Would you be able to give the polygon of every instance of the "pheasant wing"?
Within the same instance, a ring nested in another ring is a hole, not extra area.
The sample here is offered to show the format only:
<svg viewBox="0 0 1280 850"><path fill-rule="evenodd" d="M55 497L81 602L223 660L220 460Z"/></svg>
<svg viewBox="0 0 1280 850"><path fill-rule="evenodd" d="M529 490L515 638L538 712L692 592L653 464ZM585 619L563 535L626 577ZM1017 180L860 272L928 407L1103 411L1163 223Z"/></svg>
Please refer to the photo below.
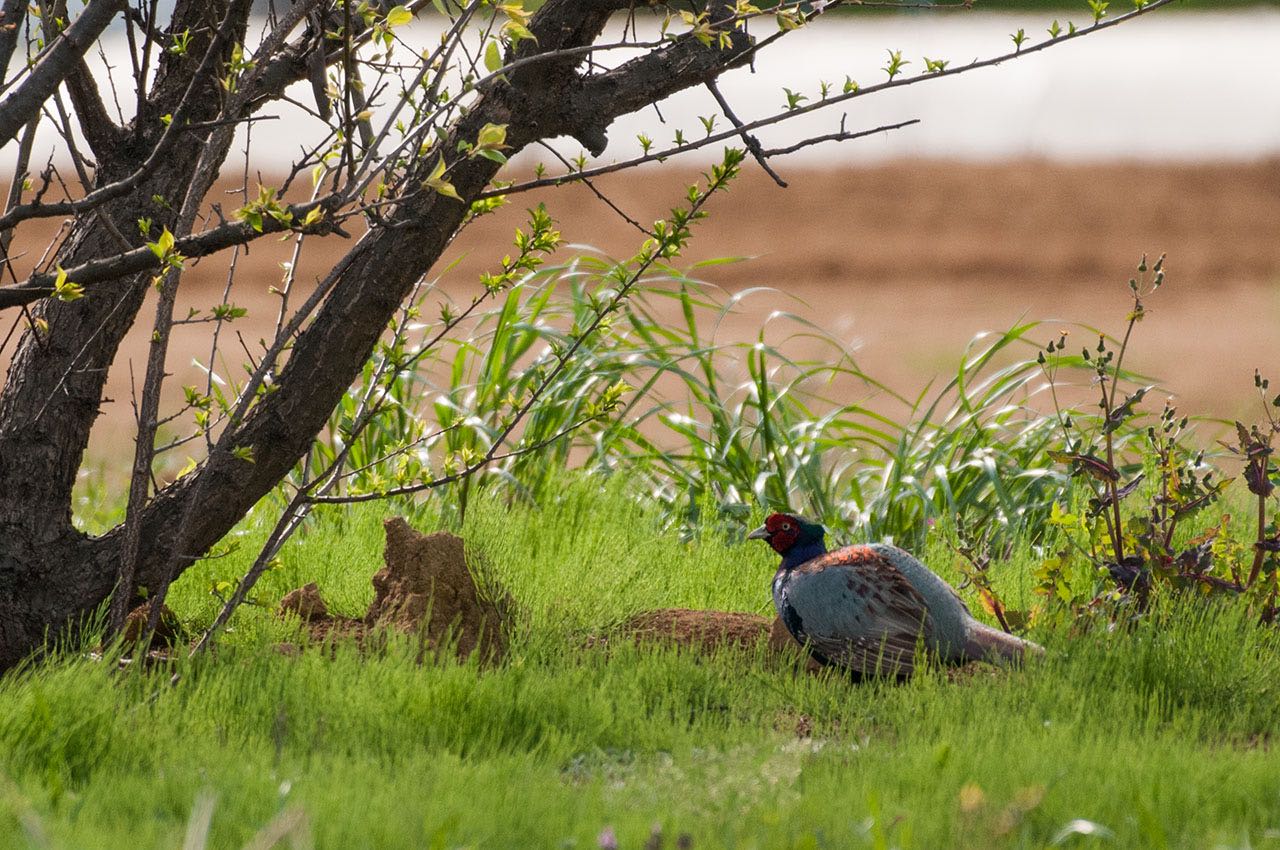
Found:
<svg viewBox="0 0 1280 850"><path fill-rule="evenodd" d="M922 638L926 647L932 644L934 625L924 598L892 563L870 547L854 546L830 552L797 568L788 587L787 602L794 607L804 637L812 649L833 663L864 675L912 675L917 651Z"/></svg>

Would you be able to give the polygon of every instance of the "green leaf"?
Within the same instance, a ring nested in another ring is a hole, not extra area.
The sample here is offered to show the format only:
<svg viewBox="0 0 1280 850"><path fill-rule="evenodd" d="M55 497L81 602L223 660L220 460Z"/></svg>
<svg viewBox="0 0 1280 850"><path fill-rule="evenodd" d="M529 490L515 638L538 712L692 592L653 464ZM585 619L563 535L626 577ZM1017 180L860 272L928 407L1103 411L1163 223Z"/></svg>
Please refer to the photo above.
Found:
<svg viewBox="0 0 1280 850"><path fill-rule="evenodd" d="M438 159L437 163L430 174L427 179L429 181L437 181L441 179L446 169L446 165L442 155Z"/></svg>
<svg viewBox="0 0 1280 850"><path fill-rule="evenodd" d="M157 258L162 260L174 249L175 239L172 233L165 227L156 242L152 243L148 243L148 247Z"/></svg>
<svg viewBox="0 0 1280 850"><path fill-rule="evenodd" d="M231 321L246 316L248 312L247 308L240 307L230 303L223 303L214 307L211 312L215 318L226 321Z"/></svg>
<svg viewBox="0 0 1280 850"><path fill-rule="evenodd" d="M404 5L398 5L391 8L388 12L386 18L386 22L387 26L393 28L407 24L413 20L413 15Z"/></svg>
<svg viewBox="0 0 1280 850"><path fill-rule="evenodd" d="M69 302L77 300L84 296L83 287L68 280L66 271L58 265L56 278L54 284L54 297L63 302Z"/></svg>
<svg viewBox="0 0 1280 850"><path fill-rule="evenodd" d="M519 0L519 2L514 2L502 4L498 6L498 10L505 14L512 21L522 24L527 24L531 17L532 13L524 8L523 0Z"/></svg>
<svg viewBox="0 0 1280 850"><path fill-rule="evenodd" d="M514 44L521 40L532 40L536 43L538 38L525 26L515 21L509 21L503 26L502 31L508 38L510 42Z"/></svg>
<svg viewBox="0 0 1280 850"><path fill-rule="evenodd" d="M494 72L503 66L503 59L497 40L491 40L486 47L484 57L484 63L489 72Z"/></svg>
<svg viewBox="0 0 1280 850"><path fill-rule="evenodd" d="M443 178L446 169L444 160L442 155L427 179L423 183L424 187L432 189L438 193L457 200L463 200L452 184Z"/></svg>
<svg viewBox="0 0 1280 850"><path fill-rule="evenodd" d="M1051 507L1051 515L1048 521L1050 525L1065 526L1070 526L1078 523L1078 517L1074 514L1064 510L1060 503L1055 500Z"/></svg>
<svg viewBox="0 0 1280 850"><path fill-rule="evenodd" d="M505 143L507 131L507 125L500 125L487 123L480 130L477 137L477 145L482 147L497 148L505 147Z"/></svg>

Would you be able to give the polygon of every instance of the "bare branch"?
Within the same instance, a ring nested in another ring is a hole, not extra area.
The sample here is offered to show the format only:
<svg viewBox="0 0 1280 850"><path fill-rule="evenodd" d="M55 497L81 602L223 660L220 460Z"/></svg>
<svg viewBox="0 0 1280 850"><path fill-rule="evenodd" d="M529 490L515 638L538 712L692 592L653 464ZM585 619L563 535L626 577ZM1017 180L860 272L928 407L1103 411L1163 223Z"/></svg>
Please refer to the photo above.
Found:
<svg viewBox="0 0 1280 850"><path fill-rule="evenodd" d="M5 207L7 212L18 205L21 199L29 171L30 158L40 116L38 112L36 116L27 126L19 143L18 155L14 166L11 184ZM0 254L7 259L12 239L12 230L0 227Z"/></svg>
<svg viewBox="0 0 1280 850"><path fill-rule="evenodd" d="M848 141L883 132L887 132L920 123L919 119L912 119L894 124L862 131L847 131L843 129L844 122L842 118L842 129L838 132L807 138L786 147L765 149L760 152L762 157L766 159L788 155L804 148L826 143Z"/></svg>
<svg viewBox="0 0 1280 850"><path fill-rule="evenodd" d="M233 246L292 229L302 233L324 235L335 231L334 223L324 219L313 224L294 228L273 218L263 219L260 230L247 222L228 223L176 241L175 250L187 258L203 257ZM85 286L159 268L162 262L147 245L117 254L92 260L65 270L68 278L78 284ZM54 273L33 274L20 284L0 288L0 309L32 303L53 293ZM311 202L287 207L294 220L300 220L324 202Z"/></svg>
<svg viewBox="0 0 1280 850"><path fill-rule="evenodd" d="M646 228L638 221L624 211L613 201L597 188L589 178L583 178L582 182L595 196L628 224L647 236L652 236L651 231ZM545 142L540 140L538 144L561 162L567 168L571 167L571 163L558 151L553 147Z"/></svg>
<svg viewBox="0 0 1280 850"><path fill-rule="evenodd" d="M26 0L5 0L0 7L0 92L4 89L7 83L5 79L11 59L16 48L22 21L25 17L27 6Z"/></svg>
<svg viewBox="0 0 1280 850"><path fill-rule="evenodd" d="M112 157L121 132L111 119L99 94L92 76L84 60L79 58L65 81L77 118L86 141L98 161L108 160ZM40 0L42 31L47 42L51 43L58 37L57 22L67 17L67 0Z"/></svg>
<svg viewBox="0 0 1280 850"><path fill-rule="evenodd" d="M745 123L740 127L710 135L705 138L609 165L522 182L503 189L487 190L480 198L511 194L601 175L664 159L739 136L743 133L776 124L863 96L994 66L1107 29L1150 13L1176 0L1154 0L1117 18L1104 19L1090 26L986 59L917 76L899 76L882 83L859 88L803 106ZM588 89L594 83L606 90L594 92L599 95L619 84L617 78L627 65L615 71L589 78L584 84L582 97L589 98ZM748 48L733 59L740 65L776 36L772 36ZM854 138L907 125L912 121L882 127L848 136ZM613 114L625 114L630 109Z"/></svg>
<svg viewBox="0 0 1280 850"><path fill-rule="evenodd" d="M84 55L110 23L121 7L121 0L90 0L84 11L44 52L29 75L0 102L0 145L6 144L13 139L25 124L29 122L62 82L77 69Z"/></svg>
<svg viewBox="0 0 1280 850"><path fill-rule="evenodd" d="M675 156L725 141L738 135L737 129L712 135L703 139L613 164L568 173L561 176L531 180L500 189L490 189L481 194L481 198L501 196L542 188L562 185L629 169L647 163L664 161ZM895 130L918 123L921 119L910 119L855 132L843 132L815 138L811 143L815 144L821 141L846 141ZM792 149L773 149L761 151L766 158L792 152ZM3 301L4 288L0 288L0 309L7 305ZM794 145L794 150L807 146L810 142Z"/></svg>
<svg viewBox="0 0 1280 850"><path fill-rule="evenodd" d="M746 148L761 167L774 181L780 188L787 188L788 184L770 166L759 142L753 135L743 129L744 125L740 118L736 115L714 81L707 81L707 87L714 97L727 118L739 131L740 137L744 143Z"/></svg>

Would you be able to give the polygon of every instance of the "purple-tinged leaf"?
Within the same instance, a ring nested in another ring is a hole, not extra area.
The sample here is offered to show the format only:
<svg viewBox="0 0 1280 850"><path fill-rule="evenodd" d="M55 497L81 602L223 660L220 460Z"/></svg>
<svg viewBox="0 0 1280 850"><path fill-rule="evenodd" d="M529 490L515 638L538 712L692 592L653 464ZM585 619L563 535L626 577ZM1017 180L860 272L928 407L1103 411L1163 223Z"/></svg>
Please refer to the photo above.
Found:
<svg viewBox="0 0 1280 850"><path fill-rule="evenodd" d="M1051 459L1058 463L1078 465L1079 470L1103 482L1116 482L1120 477L1120 473L1110 464L1096 456L1083 454L1071 453L1051 449L1048 453Z"/></svg>

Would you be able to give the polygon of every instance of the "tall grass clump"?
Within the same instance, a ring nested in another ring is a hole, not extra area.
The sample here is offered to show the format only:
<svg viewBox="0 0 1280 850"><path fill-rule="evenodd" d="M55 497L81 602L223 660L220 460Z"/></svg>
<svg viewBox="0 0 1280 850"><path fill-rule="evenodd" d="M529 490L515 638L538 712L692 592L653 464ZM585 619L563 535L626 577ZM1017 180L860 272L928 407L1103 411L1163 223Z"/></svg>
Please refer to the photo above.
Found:
<svg viewBox="0 0 1280 850"><path fill-rule="evenodd" d="M740 315L746 301L786 296L765 287L731 295L668 265L656 264L610 317L568 361L518 428L507 433L514 402L528 396L617 288L616 262L587 254L559 267L537 270L514 283L495 307L477 313L466 329L445 340L432 355L397 373L391 401L376 428L369 428L346 492L376 491L411 467L457 468L488 452L505 433L506 443L482 476L467 477L437 492L463 514L475 488L503 487L516 499L540 500L554 471L574 467L631 481L637 496L657 499L668 522L691 533L710 511L713 526L737 528L754 512L783 508L811 514L842 539L893 539L913 546L941 516L999 529L999 536L1042 527L1069 478L1046 454L1062 445L1058 422L1028 404L1045 386L1032 337L1041 326L1034 321L973 339L953 371L912 396L897 392L860 368L853 347L796 312L775 309L762 323L753 341L725 341L721 326ZM357 384L349 408L368 391ZM329 433L341 434L341 410ZM391 345L380 356L398 356ZM375 361L368 375L384 371Z"/></svg>

